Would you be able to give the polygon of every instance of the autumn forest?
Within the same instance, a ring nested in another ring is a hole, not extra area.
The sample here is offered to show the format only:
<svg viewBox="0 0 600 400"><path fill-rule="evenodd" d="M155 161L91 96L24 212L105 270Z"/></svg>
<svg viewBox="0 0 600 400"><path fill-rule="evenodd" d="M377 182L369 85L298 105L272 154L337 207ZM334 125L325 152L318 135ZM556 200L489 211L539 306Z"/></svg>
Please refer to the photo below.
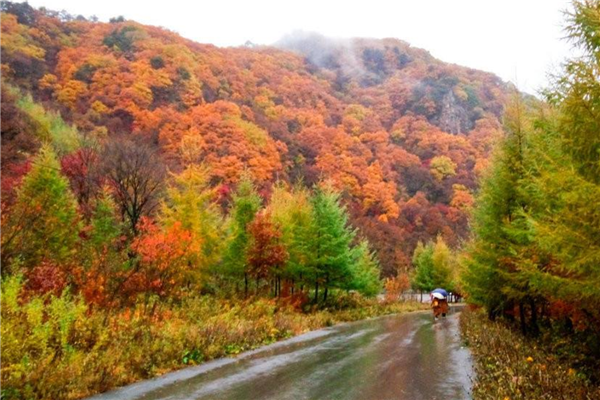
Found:
<svg viewBox="0 0 600 400"><path fill-rule="evenodd" d="M104 22L18 3L2 2L2 100L1 196L2 218L2 398L79 398L205 360L230 355L318 327L422 306L397 300L408 289L427 292L441 285L486 309L490 317L518 318L523 335L536 336L554 321L571 321L563 328L582 336L581 376L590 379L598 347L582 337L598 337L598 172L597 104L600 94L593 77L599 65L600 44L589 30L600 27L598 2L576 2L570 33L575 45L587 49L587 59L570 63L543 100L526 94L492 74L444 62L398 39L332 39L316 34L288 35L272 46L219 47L190 41L173 32L119 17Z"/></svg>

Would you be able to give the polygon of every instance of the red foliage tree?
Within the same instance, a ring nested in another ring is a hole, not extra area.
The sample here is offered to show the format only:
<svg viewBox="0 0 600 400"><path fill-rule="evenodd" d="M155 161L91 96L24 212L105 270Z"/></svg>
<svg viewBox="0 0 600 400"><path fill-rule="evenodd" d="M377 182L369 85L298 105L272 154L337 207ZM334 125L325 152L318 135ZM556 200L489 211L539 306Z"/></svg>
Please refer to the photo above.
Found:
<svg viewBox="0 0 600 400"><path fill-rule="evenodd" d="M162 230L148 218L142 218L140 225L140 235L135 238L131 246L140 258L132 271L124 272L125 280L123 286L123 291L131 300L140 294L145 294L147 299L149 295L155 295L161 298L177 298L186 290L190 290L191 275L201 272L195 268L194 257L199 251L199 240L192 240L192 234L182 228L180 223L173 224L170 228Z"/></svg>
<svg viewBox="0 0 600 400"><path fill-rule="evenodd" d="M251 236L251 244L247 251L247 257L249 268L249 275L255 278L258 286L261 279L265 279L272 277L276 278L274 289L278 295L280 291L280 275L277 268L283 266L287 260L289 256L285 247L281 242L281 233L272 222L268 213L263 212L257 216L248 226L248 231Z"/></svg>
<svg viewBox="0 0 600 400"><path fill-rule="evenodd" d="M26 288L31 291L38 294L44 294L51 293L55 295L60 295L67 285L67 275L63 269L54 263L44 260L38 265L28 271L26 277L27 279Z"/></svg>

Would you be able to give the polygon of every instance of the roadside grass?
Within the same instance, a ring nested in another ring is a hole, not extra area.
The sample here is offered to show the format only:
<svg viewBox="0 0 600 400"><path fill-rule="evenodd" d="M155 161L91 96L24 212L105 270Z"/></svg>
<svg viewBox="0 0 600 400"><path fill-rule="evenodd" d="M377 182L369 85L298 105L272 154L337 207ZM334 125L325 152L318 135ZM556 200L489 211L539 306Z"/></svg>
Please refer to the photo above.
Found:
<svg viewBox="0 0 600 400"><path fill-rule="evenodd" d="M465 310L461 315L460 323L463 339L472 351L476 374L472 392L474 400L503 399L544 399L585 400L600 399L600 387L593 385L583 372L573 368L573 364L563 354L560 358L545 341L527 338L504 323L490 321L482 310ZM573 353L573 362L578 357Z"/></svg>
<svg viewBox="0 0 600 400"><path fill-rule="evenodd" d="M388 303L341 294L324 309L311 309L303 312L277 299L254 298L243 301L220 299L210 296L190 297L182 303L158 307L150 317L142 305L129 309L110 312L91 308L82 301L65 293L61 296L25 297L22 283L13 277L2 283L2 364L1 368L2 388L1 399L77 399L212 359L229 356L302 333L339 323L394 313L400 313L424 309L428 305L410 302Z"/></svg>

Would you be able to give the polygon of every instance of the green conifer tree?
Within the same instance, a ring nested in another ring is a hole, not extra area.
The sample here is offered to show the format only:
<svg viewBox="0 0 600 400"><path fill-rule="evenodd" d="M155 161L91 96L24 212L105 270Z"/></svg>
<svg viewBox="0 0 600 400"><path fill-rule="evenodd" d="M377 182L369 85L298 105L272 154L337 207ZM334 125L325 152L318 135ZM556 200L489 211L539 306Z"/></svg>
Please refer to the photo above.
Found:
<svg viewBox="0 0 600 400"><path fill-rule="evenodd" d="M375 255L369 248L369 244L366 240L362 240L353 250L353 259L350 270L351 279L347 287L350 290L356 290L366 296L374 296L380 293L382 289L382 283L380 277L380 269L379 264Z"/></svg>
<svg viewBox="0 0 600 400"><path fill-rule="evenodd" d="M33 160L31 170L24 178L21 186L18 190L16 202L12 208L5 230L2 234L2 250L3 266L8 261L16 258L20 260L22 265L26 267L33 267L43 260L47 260L60 264L72 260L76 255L80 228L76 201L69 187L69 181L60 173L60 164L50 145L44 145Z"/></svg>
<svg viewBox="0 0 600 400"><path fill-rule="evenodd" d="M411 283L412 287L417 290L429 292L435 288L434 275L433 252L433 247L431 243L425 246L422 242L419 242L414 252L412 261L415 268Z"/></svg>
<svg viewBox="0 0 600 400"><path fill-rule="evenodd" d="M449 291L453 291L452 284L452 252L448 247L441 236L438 236L435 243L433 245L433 251L431 256L433 264L433 274L432 272L434 286L437 287L443 288Z"/></svg>
<svg viewBox="0 0 600 400"><path fill-rule="evenodd" d="M327 300L328 292L331 287L341 287L349 281L351 276L350 266L353 259L351 245L355 232L348 225L348 216L345 208L341 203L340 194L328 186L316 188L312 200L315 225L315 230L311 245L315 260L314 274L315 284L315 302L318 302L319 287L320 283L324 288L323 301Z"/></svg>
<svg viewBox="0 0 600 400"><path fill-rule="evenodd" d="M95 208L90 219L90 225L91 229L89 237L89 242L96 251L101 252L112 245L122 232L122 227L117 217L116 209L116 205L112 197L108 188L104 188L96 202Z"/></svg>
<svg viewBox="0 0 600 400"><path fill-rule="evenodd" d="M229 222L230 236L227 247L225 251L224 262L226 269L226 273L235 280L239 279L243 277L244 283L244 295L247 296L248 292L248 266L246 256L250 238L247 228L254 219L261 206L261 199L257 193L253 183L248 174L244 174L233 197L233 204L231 209Z"/></svg>
<svg viewBox="0 0 600 400"><path fill-rule="evenodd" d="M528 187L529 181L528 171L535 161L532 155L530 142L532 133L532 129L526 104L520 94L515 93L511 102L505 112L505 128L508 134L500 144L493 160L493 165L483 181L473 219L473 240L468 246L463 280L471 301L486 306L491 318L515 305L519 305L523 330L525 330L524 308L527 304L531 309L531 327L537 331L535 299L538 295L531 290L527 277L531 270L539 269L539 254L533 240L533 231L527 217L532 201Z"/></svg>
<svg viewBox="0 0 600 400"><path fill-rule="evenodd" d="M300 186L295 187L290 190L282 185L278 185L274 189L269 206L272 218L282 231L282 240L289 254L288 260L283 270L283 277L290 280L293 291L298 283L302 289L309 281L310 277L314 275L311 271L315 264L314 255L311 249L312 238L315 231L313 207L311 200L311 195L307 189Z"/></svg>

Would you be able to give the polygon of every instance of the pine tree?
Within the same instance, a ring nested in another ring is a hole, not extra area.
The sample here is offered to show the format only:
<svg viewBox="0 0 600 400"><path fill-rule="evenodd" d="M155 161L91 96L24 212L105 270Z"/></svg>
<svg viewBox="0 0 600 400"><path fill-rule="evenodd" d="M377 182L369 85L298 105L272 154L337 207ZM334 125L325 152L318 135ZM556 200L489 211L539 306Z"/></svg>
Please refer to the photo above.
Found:
<svg viewBox="0 0 600 400"><path fill-rule="evenodd" d="M558 131L551 122L536 139L539 163L536 170L532 172L532 181L529 188L535 201L529 213L530 221L535 232L535 243L542 255L540 259L541 268L528 270L527 278L532 290L549 299L559 299L589 315L594 315L600 320L600 311L597 306L600 302L600 247L597 240L600 235L600 208L597 203L600 196L600 186L584 176L575 168L572 157L565 148L563 130Z"/></svg>
<svg viewBox="0 0 600 400"><path fill-rule="evenodd" d="M537 331L536 319L539 301L559 300L592 319L599 320L600 256L598 241L600 234L600 209L597 202L600 196L600 118L596 112L600 99L600 85L597 78L600 71L600 42L597 37L600 8L599 2L575 1L567 30L570 38L583 52L583 56L567 62L563 74L556 79L555 86L546 93L549 107L541 107L532 127L528 122L533 113L517 106L507 108L506 126L508 133L495 160L494 167L483 185L475 212L474 237L466 256L466 268L463 281L472 301L485 305L492 315L515 304L519 305L521 323L525 328L524 304L528 305L532 328Z"/></svg>
<svg viewBox="0 0 600 400"><path fill-rule="evenodd" d="M118 217L117 208L108 187L105 187L97 198L86 230L88 233L87 238L82 247L82 264L83 270L77 268L77 286L81 293L89 304L95 304L103 306L108 306L115 303L119 299L120 281L117 277L121 271L128 257L120 246L120 238L124 230L123 224Z"/></svg>

